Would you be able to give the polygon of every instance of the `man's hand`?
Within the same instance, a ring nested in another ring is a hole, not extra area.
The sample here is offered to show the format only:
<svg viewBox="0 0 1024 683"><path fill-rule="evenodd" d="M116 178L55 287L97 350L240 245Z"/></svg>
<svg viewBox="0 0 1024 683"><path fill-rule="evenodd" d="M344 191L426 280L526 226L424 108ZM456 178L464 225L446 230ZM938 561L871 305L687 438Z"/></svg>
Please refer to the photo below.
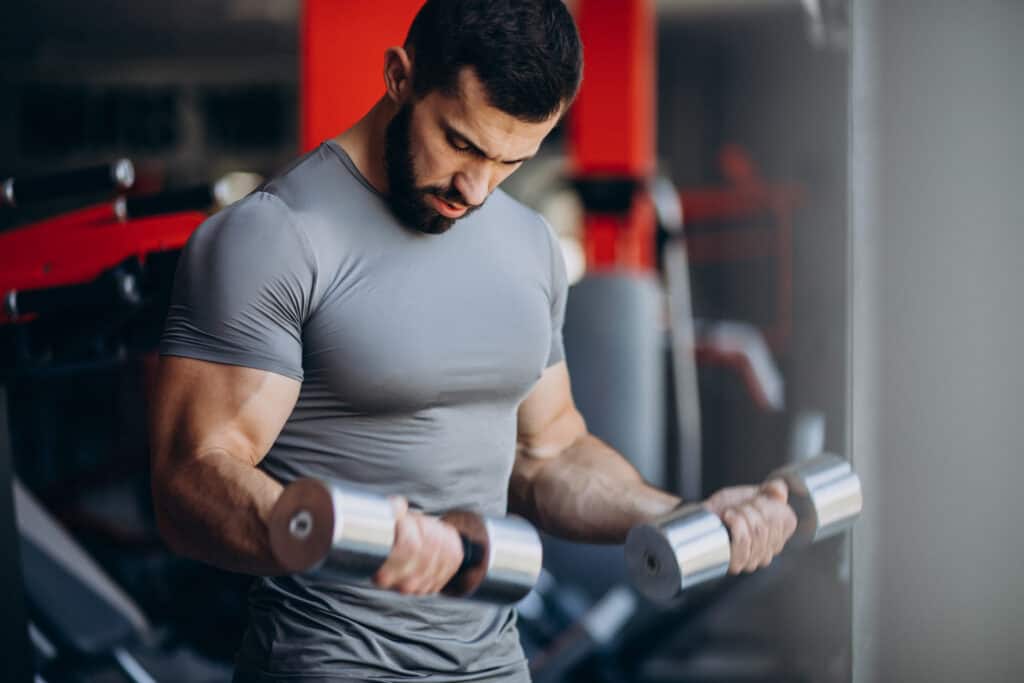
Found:
<svg viewBox="0 0 1024 683"><path fill-rule="evenodd" d="M760 486L739 486L723 488L707 499L704 504L707 509L719 516L727 527L731 538L729 573L752 572L758 568L767 567L792 535L797 525L795 513L787 503L788 491L786 484L780 479L773 479Z"/></svg>
<svg viewBox="0 0 1024 683"><path fill-rule="evenodd" d="M437 593L451 580L463 561L463 544L456 529L438 518L409 510L407 501L400 497L392 497L395 514L395 542L387 559L374 576L374 583L378 588L394 590L403 594L426 595Z"/></svg>

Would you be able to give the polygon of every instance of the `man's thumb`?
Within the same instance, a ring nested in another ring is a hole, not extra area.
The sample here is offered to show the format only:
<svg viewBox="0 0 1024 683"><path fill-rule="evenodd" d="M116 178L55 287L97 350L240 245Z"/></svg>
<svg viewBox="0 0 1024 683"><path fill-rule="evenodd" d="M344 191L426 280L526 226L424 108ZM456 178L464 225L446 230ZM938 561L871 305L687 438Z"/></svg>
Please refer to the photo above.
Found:
<svg viewBox="0 0 1024 683"><path fill-rule="evenodd" d="M404 517L408 511L409 505L407 500L402 496L395 495L387 497L391 504L396 523L404 518Z"/></svg>
<svg viewBox="0 0 1024 683"><path fill-rule="evenodd" d="M780 478L776 478L765 482L761 487L761 492L768 497L781 502L787 502L788 498L788 488L784 480Z"/></svg>

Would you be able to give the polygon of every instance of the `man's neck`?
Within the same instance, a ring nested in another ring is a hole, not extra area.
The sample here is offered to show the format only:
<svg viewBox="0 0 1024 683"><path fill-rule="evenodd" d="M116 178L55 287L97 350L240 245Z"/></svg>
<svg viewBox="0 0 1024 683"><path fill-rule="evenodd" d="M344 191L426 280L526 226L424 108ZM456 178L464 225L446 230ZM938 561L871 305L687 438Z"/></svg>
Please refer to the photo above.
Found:
<svg viewBox="0 0 1024 683"><path fill-rule="evenodd" d="M350 157L358 170L377 191L386 195L388 188L387 175L385 166L386 132L387 126L397 111L397 106L385 95L355 124L333 139Z"/></svg>

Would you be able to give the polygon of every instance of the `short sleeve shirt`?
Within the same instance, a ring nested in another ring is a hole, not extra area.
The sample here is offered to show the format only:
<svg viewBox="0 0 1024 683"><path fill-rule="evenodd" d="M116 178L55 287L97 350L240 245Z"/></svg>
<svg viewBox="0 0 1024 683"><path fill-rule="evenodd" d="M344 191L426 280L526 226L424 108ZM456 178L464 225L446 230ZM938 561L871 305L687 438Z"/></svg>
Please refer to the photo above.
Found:
<svg viewBox="0 0 1024 683"><path fill-rule="evenodd" d="M514 458L517 407L547 367L563 360L562 329L567 286L564 266L556 238L543 218L497 189L482 206L441 235L422 234L401 225L340 147L326 142L255 193L210 218L196 231L181 256L160 353L260 369L302 381L297 405L260 467L282 483L304 476L337 478L380 494L400 494L429 513L464 507L494 516L506 514L508 482ZM250 595L250 618L238 665L256 678L306 680L528 681L512 609L436 597L416 598L312 575L257 578Z"/></svg>

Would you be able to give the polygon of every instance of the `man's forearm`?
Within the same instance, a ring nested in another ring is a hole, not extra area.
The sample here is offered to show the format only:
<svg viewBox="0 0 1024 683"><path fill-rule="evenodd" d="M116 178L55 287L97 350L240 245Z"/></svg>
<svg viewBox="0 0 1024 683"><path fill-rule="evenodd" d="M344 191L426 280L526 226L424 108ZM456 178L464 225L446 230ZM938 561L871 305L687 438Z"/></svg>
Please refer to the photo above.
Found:
<svg viewBox="0 0 1024 683"><path fill-rule="evenodd" d="M283 487L262 471L222 451L213 451L175 468L174 472L154 472L154 496L158 522L162 535L174 551L230 571L258 575L280 574L283 570L274 560L269 543L268 521L271 509Z"/></svg>
<svg viewBox="0 0 1024 683"><path fill-rule="evenodd" d="M679 504L679 498L647 484L632 465L614 450L592 435L586 434L577 439L558 456L547 459L520 456L510 482L510 510L526 517L546 532L574 541L597 543L623 543L630 527L666 513Z"/></svg>

